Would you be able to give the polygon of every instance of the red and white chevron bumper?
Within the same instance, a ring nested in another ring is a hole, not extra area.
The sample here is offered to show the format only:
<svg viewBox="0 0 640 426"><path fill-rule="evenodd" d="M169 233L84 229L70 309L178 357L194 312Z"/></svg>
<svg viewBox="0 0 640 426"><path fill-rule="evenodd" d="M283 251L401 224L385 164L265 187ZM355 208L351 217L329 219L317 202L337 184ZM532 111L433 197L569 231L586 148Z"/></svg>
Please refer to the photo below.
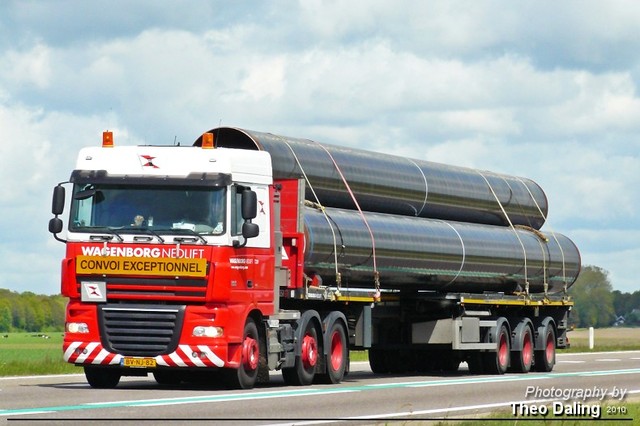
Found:
<svg viewBox="0 0 640 426"><path fill-rule="evenodd" d="M223 367L225 364L223 360L215 354L211 348L205 345L179 345L176 351L170 354L164 355L159 355L154 358L158 366L167 367ZM98 365L119 365L123 363L124 356L109 352L98 342L72 342L64 345L64 360L68 363Z"/></svg>

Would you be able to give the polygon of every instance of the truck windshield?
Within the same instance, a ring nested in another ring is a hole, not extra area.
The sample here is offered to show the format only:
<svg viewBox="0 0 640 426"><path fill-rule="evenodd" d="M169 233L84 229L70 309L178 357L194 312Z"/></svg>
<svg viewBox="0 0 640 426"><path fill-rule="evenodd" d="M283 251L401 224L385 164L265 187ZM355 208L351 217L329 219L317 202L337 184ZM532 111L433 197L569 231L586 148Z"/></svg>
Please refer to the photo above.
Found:
<svg viewBox="0 0 640 426"><path fill-rule="evenodd" d="M218 235L225 233L226 187L202 188L167 186L140 186L103 184L97 185L75 184L71 210L70 231L85 232L107 228L122 233L150 230L157 233L163 231L173 233L180 231L199 234Z"/></svg>

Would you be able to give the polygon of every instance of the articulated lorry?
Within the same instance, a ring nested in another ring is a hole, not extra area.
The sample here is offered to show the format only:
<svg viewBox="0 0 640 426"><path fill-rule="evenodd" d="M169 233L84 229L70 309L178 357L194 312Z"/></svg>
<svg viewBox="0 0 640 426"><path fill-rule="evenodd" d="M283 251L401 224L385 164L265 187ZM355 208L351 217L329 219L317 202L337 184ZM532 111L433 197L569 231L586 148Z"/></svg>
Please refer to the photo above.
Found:
<svg viewBox="0 0 640 426"><path fill-rule="evenodd" d="M63 348L65 361L83 367L89 385L99 388L116 387L122 376L152 376L163 385L195 380L219 381L232 388L250 388L269 379L269 371L280 370L286 384L339 383L349 371L350 350L366 350L374 374L455 370L465 361L472 374L502 374L506 372L552 371L557 349L567 347L567 320L572 303L566 291L580 273L580 252L566 236L541 230L548 211L547 198L538 184L528 179L223 126L204 133L192 146L117 146L111 132L104 132L102 145L82 149L69 180L54 187L50 232L67 246L62 264L61 293L69 299ZM68 204L71 210L66 228L60 216ZM72 188L67 200L65 187Z"/></svg>

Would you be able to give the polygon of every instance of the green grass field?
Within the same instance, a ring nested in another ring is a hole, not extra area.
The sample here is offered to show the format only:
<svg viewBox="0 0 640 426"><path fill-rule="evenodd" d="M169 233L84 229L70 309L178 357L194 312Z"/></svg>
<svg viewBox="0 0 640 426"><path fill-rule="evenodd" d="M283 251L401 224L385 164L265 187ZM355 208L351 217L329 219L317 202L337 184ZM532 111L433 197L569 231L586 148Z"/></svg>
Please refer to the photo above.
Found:
<svg viewBox="0 0 640 426"><path fill-rule="evenodd" d="M78 373L82 371L76 367L63 361L62 346L62 332L45 333L51 338L47 339L38 336L44 333L7 333L0 335L0 376L32 375Z"/></svg>
<svg viewBox="0 0 640 426"><path fill-rule="evenodd" d="M640 349L640 328L610 327L612 328L602 328L594 330L594 347L593 351L636 350ZM589 351L589 340L588 329L576 329L568 332L568 336L571 347L568 352L582 352Z"/></svg>

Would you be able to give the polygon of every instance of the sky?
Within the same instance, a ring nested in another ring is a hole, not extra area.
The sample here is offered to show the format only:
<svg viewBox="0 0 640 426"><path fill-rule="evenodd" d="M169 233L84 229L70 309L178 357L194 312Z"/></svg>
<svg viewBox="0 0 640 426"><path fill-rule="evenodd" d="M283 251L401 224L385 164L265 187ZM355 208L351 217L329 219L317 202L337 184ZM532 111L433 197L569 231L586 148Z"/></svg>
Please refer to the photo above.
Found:
<svg viewBox="0 0 640 426"><path fill-rule="evenodd" d="M203 132L220 125L231 126L527 177L541 185L549 200L549 218L543 230L560 232L570 237L581 250L583 262L607 270L614 289L626 292L640 291L640 54L640 4L636 1L409 1L405 0L213 1L196 0L2 1L0 8L0 288L53 295L60 292L60 264L65 248L48 233L52 187L70 177L80 147L100 145L103 130L113 130L116 145L191 143Z"/></svg>

